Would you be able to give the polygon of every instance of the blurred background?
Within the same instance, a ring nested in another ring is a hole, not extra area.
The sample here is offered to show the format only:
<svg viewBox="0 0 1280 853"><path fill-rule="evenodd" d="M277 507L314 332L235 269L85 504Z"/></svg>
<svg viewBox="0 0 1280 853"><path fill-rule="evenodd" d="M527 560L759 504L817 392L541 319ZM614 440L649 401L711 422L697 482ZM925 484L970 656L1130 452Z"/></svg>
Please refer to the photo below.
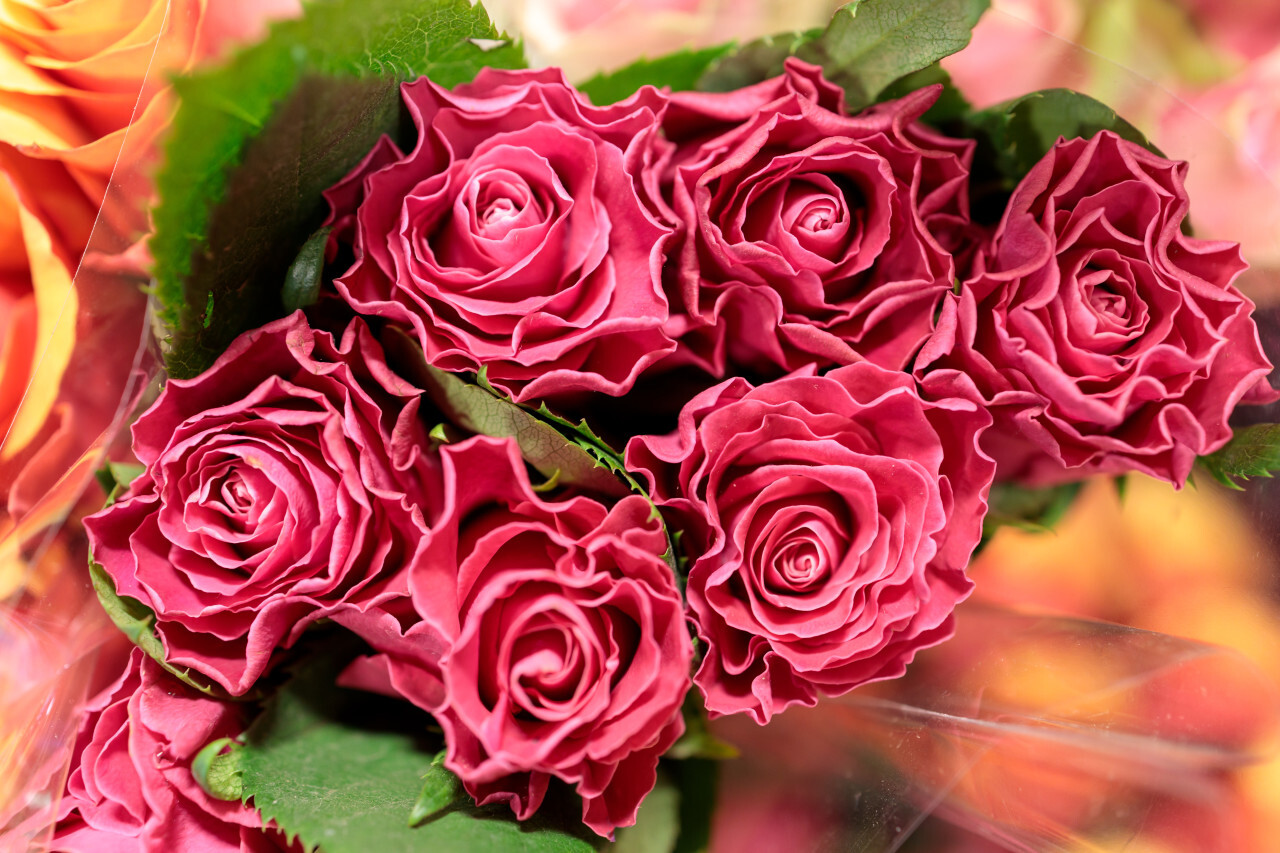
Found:
<svg viewBox="0 0 1280 853"><path fill-rule="evenodd" d="M146 231L147 176L169 113L167 74L191 67L258 33L269 18L296 13L295 0L0 0L0 279L0 706L0 765L33 764L31 728L54 711L69 720L76 697L49 694L49 676L92 666L76 656L105 628L86 600L77 517L101 501L88 476L118 421L155 371L145 346L138 238ZM1108 102L1173 158L1189 160L1193 223L1199 237L1240 241L1252 266L1239 285L1258 305L1264 345L1273 361L1280 359L1280 4L1272 0L994 0L969 49L944 63L965 95L979 107L1037 88L1068 85ZM1045 629L1025 622L993 622L980 603L1029 607L1233 648L1239 657L1214 657L1214 677L1193 678L1190 692L1161 692L1203 737L1229 750L1273 710L1280 663L1280 492L1271 481L1235 494L1206 481L1184 490L1132 476L1122 497L1110 482L1093 483L1052 534L1003 530L974 564L976 627L1034 634ZM964 759L961 798L982 803L969 817L930 802L893 803L903 791L856 788L854 775L815 798L813 776L753 778L751 733L732 729L748 753L739 772L722 786L712 848L984 851L1029 848L981 819L1018 800L1059 827L1090 820L1096 831L1059 835L1052 850L1157 852L1274 851L1280 834L1280 759L1214 772L1214 789L1184 791L1175 806L1148 803L1138 818L1098 804L1114 794L1104 787L1085 790L1097 814L1071 812L1080 781L1045 776L1056 757L1036 738L997 749L1002 759L984 776L974 753ZM839 3L834 0L488 0L498 23L523 34L532 63L562 65L572 80L674 49L820 26ZM1042 696L1022 697L1022 709L1052 707L1051 724L1107 720L1115 708L1062 711L1053 696L1105 676L1088 650L1097 632L1074 638L1062 625L1036 655L1055 657ZM832 738L879 744L881 754L903 756L914 722L867 707L832 709ZM834 824L870 814L882 831L856 840ZM928 750L910 757L916 776L943 760ZM1099 782L1110 770L1080 765L1077 776ZM980 726L960 732L955 743L983 741ZM971 699L1003 689L997 676L989 679ZM72 382L91 364L102 383ZM1253 411L1249 420L1280 420L1280 411ZM1028 670L1014 667L1012 679L1029 690ZM1144 645L1143 634L1126 634L1114 643ZM910 699L883 691L867 701ZM924 736L945 730L938 716ZM869 759L867 773L890 772Z"/></svg>

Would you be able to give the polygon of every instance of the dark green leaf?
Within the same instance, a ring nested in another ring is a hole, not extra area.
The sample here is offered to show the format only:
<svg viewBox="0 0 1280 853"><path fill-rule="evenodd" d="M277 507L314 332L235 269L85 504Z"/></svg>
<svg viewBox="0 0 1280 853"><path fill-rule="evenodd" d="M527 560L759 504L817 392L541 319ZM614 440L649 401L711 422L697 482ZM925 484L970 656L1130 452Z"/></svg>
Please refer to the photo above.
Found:
<svg viewBox="0 0 1280 853"><path fill-rule="evenodd" d="M221 738L210 743L200 750L192 761L191 770L193 776L206 793L217 799L237 802L242 800L243 787L240 765L241 746L230 738Z"/></svg>
<svg viewBox="0 0 1280 853"><path fill-rule="evenodd" d="M286 312L291 312L310 306L318 300L321 288L325 251L331 228L325 227L316 231L303 245L296 258L287 271L281 297L283 307Z"/></svg>
<svg viewBox="0 0 1280 853"><path fill-rule="evenodd" d="M808 31L780 34L758 39L732 50L712 63L698 81L697 88L704 91L728 92L763 81L782 73L785 59L795 53L800 46L823 35L822 28Z"/></svg>
<svg viewBox="0 0 1280 853"><path fill-rule="evenodd" d="M467 796L459 778L443 765L445 754L442 750L433 760L423 779L422 789L410 813L409 822L411 826L416 827L461 801L466 801Z"/></svg>
<svg viewBox="0 0 1280 853"><path fill-rule="evenodd" d="M507 808L456 807L418 828L409 827L409 818L440 745L426 737L431 719L406 702L338 688L333 681L348 657L321 657L302 669L280 690L245 734L241 758L244 797L268 819L272 819L286 834L311 847L320 846L325 853L411 853L416 850L437 853L588 853L593 847L575 833L586 832L573 814L555 813L546 803L530 821L516 822Z"/></svg>
<svg viewBox="0 0 1280 853"><path fill-rule="evenodd" d="M680 832L673 853L704 853L710 848L712 820L716 807L716 792L718 784L718 775L724 765L718 761L702 759L692 759L684 761L669 762L667 769L680 792Z"/></svg>
<svg viewBox="0 0 1280 853"><path fill-rule="evenodd" d="M1053 487L1041 488L1029 488L1010 483L995 483L990 490L988 511L984 521L984 538L989 538L1000 526L1011 526L1035 532L1051 530L1060 520L1078 496L1083 485L1080 481Z"/></svg>
<svg viewBox="0 0 1280 853"><path fill-rule="evenodd" d="M938 100L922 117L922 121L937 127L958 121L971 112L971 106L957 88L952 84L950 76L937 62L930 66L900 78L880 93L878 100L883 101L901 97L927 86L941 84L943 88Z"/></svg>
<svg viewBox="0 0 1280 853"><path fill-rule="evenodd" d="M453 424L469 432L501 438L515 438L525 460L547 478L556 478L560 484L614 497L627 496L628 488L604 464L554 427L526 409L480 385L468 383L460 376L428 366L418 344L398 329L389 327L383 339L388 355L407 379L424 389L431 400Z"/></svg>
<svg viewBox="0 0 1280 853"><path fill-rule="evenodd" d="M487 50L478 40L501 38L482 9L463 0L330 0L306 4L304 17L275 24L266 40L232 58L226 65L175 81L178 106L157 184L159 198L150 245L162 322L169 328L166 362L172 376L189 377L206 368L236 335L283 313L279 292L287 269L325 214L321 193L348 172L370 149L382 133L400 136L399 82L426 74L445 87L471 79L481 66L518 67L524 63L518 44Z"/></svg>
<svg viewBox="0 0 1280 853"><path fill-rule="evenodd" d="M799 47L797 57L822 66L827 78L845 88L849 109L856 110L875 102L882 91L899 78L928 67L935 62L962 49L969 43L972 29L989 4L989 0L859 0L839 9L822 36Z"/></svg>
<svg viewBox="0 0 1280 853"><path fill-rule="evenodd" d="M1237 430L1231 440L1221 449L1199 459L1200 465L1220 483L1232 489L1242 490L1241 482L1254 477L1272 477L1275 471L1280 471L1280 424L1258 424Z"/></svg>
<svg viewBox="0 0 1280 853"><path fill-rule="evenodd" d="M707 91L729 91L782 74L785 59L793 55L822 67L826 78L845 88L848 108L854 112L874 103L886 88L901 78L930 67L940 59L964 48L969 43L971 30L990 0L855 0L837 10L827 28L773 36L748 43L716 60L698 82L698 88ZM948 97L943 109L954 108L954 98Z"/></svg>
<svg viewBox="0 0 1280 853"><path fill-rule="evenodd" d="M605 105L624 100L646 84L661 88L668 87L674 92L695 89L699 79L711 64L734 49L731 43L696 50L685 49L668 54L656 59L643 59L615 71L597 74L579 87L596 105Z"/></svg>
<svg viewBox="0 0 1280 853"><path fill-rule="evenodd" d="M714 736L707 728L704 721L699 721L698 725L688 724L685 733L671 748L665 755L670 758L681 760L698 758L699 759L726 760L736 758L741 754L735 746Z"/></svg>
<svg viewBox="0 0 1280 853"><path fill-rule="evenodd" d="M700 758L721 760L736 758L739 754L738 748L714 736L709 729L705 708L700 695L696 690L692 690L687 694L682 707L682 713L685 725L685 731L681 738L665 753L665 757L678 760Z"/></svg>
<svg viewBox="0 0 1280 853"><path fill-rule="evenodd" d="M979 163L992 163L997 173L1003 178L1006 189L1010 189L1027 174L1059 138L1089 138L1104 130L1110 130L1122 137L1159 153L1138 130L1101 102L1082 94L1063 89L1051 89L1031 93L973 114L968 121L970 133L979 142L975 158Z"/></svg>
<svg viewBox="0 0 1280 853"><path fill-rule="evenodd" d="M228 698L220 688L207 682L187 670L172 666L165 659L164 647L154 631L155 612L138 600L117 594L113 580L98 563L90 561L91 582L99 600L110 619L127 636L130 641L182 682L202 693L222 699Z"/></svg>

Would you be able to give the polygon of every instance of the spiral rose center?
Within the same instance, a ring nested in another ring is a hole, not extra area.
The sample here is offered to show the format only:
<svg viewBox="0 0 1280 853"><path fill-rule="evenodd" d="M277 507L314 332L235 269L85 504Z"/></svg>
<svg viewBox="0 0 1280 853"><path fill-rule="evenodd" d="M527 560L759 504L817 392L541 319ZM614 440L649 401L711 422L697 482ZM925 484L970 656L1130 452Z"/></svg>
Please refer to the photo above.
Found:
<svg viewBox="0 0 1280 853"><path fill-rule="evenodd" d="M800 227L811 232L816 232L829 230L839 217L839 212L834 202L828 199L810 202L799 218Z"/></svg>
<svg viewBox="0 0 1280 853"><path fill-rule="evenodd" d="M583 680L587 662L579 644L564 626L550 626L526 635L517 640L514 647L511 681L523 710L535 714L549 706L560 705L573 700Z"/></svg>
<svg viewBox="0 0 1280 853"><path fill-rule="evenodd" d="M776 575L785 586L795 591L803 591L821 583L829 572L829 563L824 552L811 540L804 538L784 544L775 555L774 568Z"/></svg>
<svg viewBox="0 0 1280 853"><path fill-rule="evenodd" d="M1128 314L1128 300L1107 283L1099 283L1090 288L1088 298L1091 308L1098 314L1121 320Z"/></svg>
<svg viewBox="0 0 1280 853"><path fill-rule="evenodd" d="M253 502L253 495L238 471L232 471L223 482L220 491L224 504L231 513L238 515L242 515L248 512Z"/></svg>
<svg viewBox="0 0 1280 853"><path fill-rule="evenodd" d="M541 219L542 213L527 184L514 175L495 175L478 181L472 204L478 233L486 238L500 240L516 228L526 226Z"/></svg>

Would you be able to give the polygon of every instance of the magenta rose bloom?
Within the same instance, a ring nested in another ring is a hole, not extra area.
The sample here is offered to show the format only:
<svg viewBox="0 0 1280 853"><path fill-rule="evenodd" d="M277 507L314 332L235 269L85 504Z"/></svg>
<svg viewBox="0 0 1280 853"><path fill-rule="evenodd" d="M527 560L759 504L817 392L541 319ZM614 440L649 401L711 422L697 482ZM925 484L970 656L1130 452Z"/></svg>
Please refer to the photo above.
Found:
<svg viewBox="0 0 1280 853"><path fill-rule="evenodd" d="M540 807L551 775L574 784L583 799L583 822L602 836L634 822L639 803L655 784L657 760L684 731L680 708L689 686L693 650L674 573L664 559L667 537L645 498L633 494L609 509L587 496L547 502L532 491L523 461L514 442L479 437L442 449L447 505L432 533L426 559L412 572L413 603L422 617L399 637L397 621L371 612L351 626L383 654L343 677L347 685L384 686L431 711L446 731L447 764L479 803L507 802L522 821Z"/></svg>
<svg viewBox="0 0 1280 853"><path fill-rule="evenodd" d="M1231 283L1245 267L1236 244L1198 240L1182 233L1189 203L1184 187L1186 163L1169 161L1106 130L1091 139L1060 140L1017 186L991 242L976 257L974 275L945 302L936 333L917 359L916 374L963 372L971 377L996 414L996 425L985 437L984 446L1000 462L1000 477L1041 485L1079 479L1089 474L1139 471L1181 486L1198 456L1215 451L1231 438L1228 416L1245 395L1268 396L1264 378L1269 371L1251 315L1252 305Z"/></svg>
<svg viewBox="0 0 1280 853"><path fill-rule="evenodd" d="M176 680L138 649L133 649L125 669L117 680L89 703L78 737L51 849L71 853L242 853L249 851L272 853L291 848L278 831L263 829L261 816L247 805L210 798L191 775L191 761L208 742L242 734L244 705L210 699Z"/></svg>
<svg viewBox="0 0 1280 853"><path fill-rule="evenodd" d="M973 142L942 136L917 122L940 92L936 86L848 117L839 90L822 79L818 68L790 59L785 77L735 93L674 93L663 126L677 146L664 186L670 194L673 215L683 228L679 243L671 331L683 346L675 361L690 361L721 377L731 365L776 375L808 363L845 364L864 358L892 369L904 368L930 333L937 305L955 283L954 253L969 230L967 187Z"/></svg>
<svg viewBox="0 0 1280 853"><path fill-rule="evenodd" d="M338 609L357 611L409 593L404 569L419 557L426 528L437 511L438 464L418 416L420 392L387 369L382 350L362 321L353 321L339 343L326 332L312 330L300 312L239 337L208 371L191 380L170 380L158 400L133 426L133 448L145 470L122 499L85 521L94 554L121 594L137 599L156 612L155 627L170 663L202 672L234 694L244 694L262 674L277 647L291 645L309 623Z"/></svg>
<svg viewBox="0 0 1280 853"><path fill-rule="evenodd" d="M405 156L387 139L329 195L339 238L353 232L356 261L336 287L359 313L386 317L413 327L430 364L453 372L487 368L488 380L522 401L578 391L624 395L644 368L675 348L663 331L669 312L661 286L662 244L671 230L659 224L643 187L657 139L657 116L665 101L651 86L621 104L596 108L566 84L559 70L503 71L485 68L472 83L447 91L424 79L403 86L403 96L418 132L417 146Z"/></svg>
<svg viewBox="0 0 1280 853"><path fill-rule="evenodd" d="M899 676L917 651L947 638L953 631L952 610L972 589L964 569L979 540L994 463L978 449L979 436L991 420L961 379L949 387L933 382L930 399L923 399L911 377L864 361L817 377L811 369L754 388L742 378L725 381L694 398L681 412L677 431L667 436L638 436L627 445L627 465L649 477L655 500L672 511L685 532L691 563L686 590L689 608L707 652L695 677L712 715L747 712L761 725L791 704L813 705L820 694L839 695L867 682Z"/></svg>

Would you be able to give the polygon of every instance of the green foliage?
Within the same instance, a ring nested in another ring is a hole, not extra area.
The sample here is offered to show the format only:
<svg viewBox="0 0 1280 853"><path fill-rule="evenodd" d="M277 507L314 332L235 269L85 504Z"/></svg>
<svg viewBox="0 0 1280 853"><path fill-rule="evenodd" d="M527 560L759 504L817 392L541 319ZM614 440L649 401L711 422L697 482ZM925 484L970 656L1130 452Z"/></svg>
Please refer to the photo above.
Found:
<svg viewBox="0 0 1280 853"><path fill-rule="evenodd" d="M466 800L466 793L459 778L443 765L445 754L442 750L433 760L424 777L422 789L409 817L410 826L416 827L439 815L447 809Z"/></svg>
<svg viewBox="0 0 1280 853"><path fill-rule="evenodd" d="M717 761L695 758L688 760L668 763L667 768L680 793L679 835L672 853L702 853L710 848L712 821L717 805L716 796L718 785L718 775L723 765Z"/></svg>
<svg viewBox="0 0 1280 853"><path fill-rule="evenodd" d="M989 539L998 527L1011 526L1034 532L1045 532L1053 529L1077 498L1083 485L1079 482L1044 488L1029 488L1006 482L993 484L990 492L988 512L983 522L984 540Z"/></svg>
<svg viewBox="0 0 1280 853"><path fill-rule="evenodd" d="M138 600L117 593L113 580L99 564L91 561L89 569L92 585L102 606L109 617L131 642L156 661L167 671L184 683L202 693L221 699L228 698L220 687L208 683L188 670L177 668L166 662L164 646L154 631L155 612Z"/></svg>
<svg viewBox="0 0 1280 853"><path fill-rule="evenodd" d="M200 750L192 761L191 770L193 776L206 793L215 798L226 801L241 801L243 794L243 785L240 764L242 746L230 738L220 738L208 744Z"/></svg>
<svg viewBox="0 0 1280 853"><path fill-rule="evenodd" d="M977 139L978 145L975 161L980 164L992 164L1006 190L1013 188L1060 138L1091 137L1103 130L1110 130L1122 137L1159 153L1138 130L1105 105L1085 95L1064 89L1050 89L1031 93L973 114L967 119L967 134Z"/></svg>
<svg viewBox="0 0 1280 853"><path fill-rule="evenodd" d="M619 828L616 832L616 841L610 853L673 853L680 833L680 793L663 763L659 764L655 787L641 803L635 826Z"/></svg>
<svg viewBox="0 0 1280 853"><path fill-rule="evenodd" d="M515 439L525 460L536 470L559 484L617 498L628 494L627 487L600 461L554 427L525 408L501 396L485 385L468 383L461 376L428 366L418 344L396 328L389 328L384 336L384 344L389 357L404 376L425 390L429 398L452 424L471 433Z"/></svg>
<svg viewBox="0 0 1280 853"><path fill-rule="evenodd" d="M883 90L899 78L925 68L937 61L962 49L969 43L972 29L989 4L988 0L861 0L849 4L838 11L821 37L805 44L797 52L799 58L823 66L829 79L845 88L850 109L859 109L874 102Z"/></svg>
<svg viewBox="0 0 1280 853"><path fill-rule="evenodd" d="M162 321L169 331L166 360L171 376L190 377L207 367L237 334L282 314L281 283L304 242L324 218L323 192L358 163L383 133L401 136L398 83L426 74L445 87L468 81L482 66L519 67L524 63L520 47L501 38L482 8L461 0L318 0L306 6L304 17L276 24L263 42L236 55L225 65L174 81L179 104L157 182L159 199L150 246Z"/></svg>
<svg viewBox="0 0 1280 853"><path fill-rule="evenodd" d="M699 82L699 88L714 91L727 91L781 74L785 58L791 55L822 67L827 78L845 89L848 107L855 112L875 102L888 86L901 78L930 67L938 60L962 49L969 43L971 30L990 3L986 0L854 0L838 10L826 28L753 41L715 62Z"/></svg>
<svg viewBox="0 0 1280 853"><path fill-rule="evenodd" d="M1272 477L1275 471L1280 471L1280 424L1268 423L1254 425L1237 430L1231 440L1223 447L1213 453L1199 459L1199 464L1216 480L1223 485L1236 490L1243 490L1242 482L1254 477Z"/></svg>
<svg viewBox="0 0 1280 853"><path fill-rule="evenodd" d="M110 506L127 490L132 481L142 474L145 470L143 466L126 463L108 462L95 472L95 477L100 486L107 496L104 506Z"/></svg>
<svg viewBox="0 0 1280 853"><path fill-rule="evenodd" d="M940 84L943 88L938 100L922 117L923 122L936 126L943 126L960 121L971 112L971 106L960 91L954 86L949 75L937 62L927 67L907 75L897 80L881 92L877 100L882 101L902 97L923 87Z"/></svg>
<svg viewBox="0 0 1280 853"><path fill-rule="evenodd" d="M699 80L711 64L734 49L731 43L696 50L684 49L653 59L642 59L613 72L599 73L578 87L597 105L611 104L625 99L647 84L660 88L669 87L673 92L696 89Z"/></svg>
<svg viewBox="0 0 1280 853"><path fill-rule="evenodd" d="M735 48L711 64L696 84L699 90L717 92L728 92L763 81L782 73L785 59L793 55L803 44L821 37L823 29L814 29L809 31L779 34L764 37Z"/></svg>
<svg viewBox="0 0 1280 853"><path fill-rule="evenodd" d="M313 304L318 300L322 283L325 251L331 228L325 227L316 231L304 244L287 271L281 294L282 307L289 313Z"/></svg>
<svg viewBox="0 0 1280 853"><path fill-rule="evenodd" d="M246 732L240 758L244 798L291 837L296 837L310 849L320 848L326 853L408 853L415 850L436 853L587 853L594 848L582 836L586 832L571 809L558 810L549 802L530 821L517 822L506 807L480 809L470 804L448 810L415 829L409 821L440 748L427 737L430 718L406 702L338 688L333 681L349 656L325 656L314 659L281 688Z"/></svg>

